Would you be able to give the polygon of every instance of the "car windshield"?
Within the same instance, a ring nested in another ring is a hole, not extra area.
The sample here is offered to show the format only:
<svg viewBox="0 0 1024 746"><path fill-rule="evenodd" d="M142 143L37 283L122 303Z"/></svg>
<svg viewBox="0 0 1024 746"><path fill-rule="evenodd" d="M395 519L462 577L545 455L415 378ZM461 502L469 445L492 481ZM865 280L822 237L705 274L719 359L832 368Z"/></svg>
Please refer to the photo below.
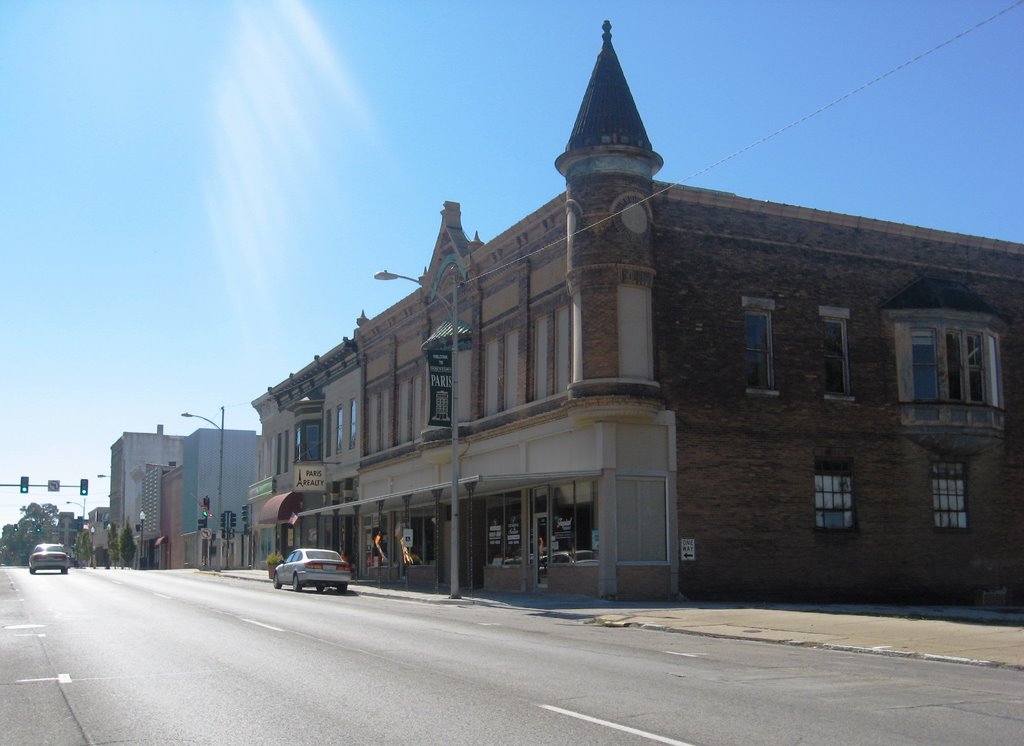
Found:
<svg viewBox="0 0 1024 746"><path fill-rule="evenodd" d="M334 560L339 561L341 558L338 553L330 550L311 550L306 552L306 554L308 559L328 560Z"/></svg>
<svg viewBox="0 0 1024 746"><path fill-rule="evenodd" d="M47 552L64 552L64 549L62 545L50 544L40 544L35 547L33 551L34 553Z"/></svg>

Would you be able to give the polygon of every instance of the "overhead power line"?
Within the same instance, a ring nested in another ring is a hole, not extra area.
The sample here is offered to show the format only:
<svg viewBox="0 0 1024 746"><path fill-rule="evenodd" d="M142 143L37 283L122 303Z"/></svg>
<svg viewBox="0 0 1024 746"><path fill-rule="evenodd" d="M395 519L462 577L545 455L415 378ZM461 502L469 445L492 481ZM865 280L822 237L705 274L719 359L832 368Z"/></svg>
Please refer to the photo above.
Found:
<svg viewBox="0 0 1024 746"><path fill-rule="evenodd" d="M1016 1L982 20L907 60L812 111L699 170L679 181L668 184L642 200L631 204L623 210L600 219L575 231L572 236L584 233L614 218L626 209L651 200L675 187L681 186L730 161L823 113L904 69L970 34L1024 4L1024 0ZM566 239L561 238L542 246L524 255L478 275L467 282L475 281L492 274L500 272L521 261L559 244Z"/></svg>

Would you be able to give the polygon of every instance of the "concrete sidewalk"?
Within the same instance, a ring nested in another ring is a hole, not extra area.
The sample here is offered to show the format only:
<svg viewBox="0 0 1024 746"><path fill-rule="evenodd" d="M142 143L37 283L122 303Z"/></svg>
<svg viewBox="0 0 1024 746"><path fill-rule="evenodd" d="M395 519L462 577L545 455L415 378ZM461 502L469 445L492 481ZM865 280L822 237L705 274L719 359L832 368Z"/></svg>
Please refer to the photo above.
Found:
<svg viewBox="0 0 1024 746"><path fill-rule="evenodd" d="M350 585L350 592L371 596L399 598L427 603L478 604L571 612L580 619L609 627L633 627L697 635L749 640L1016 669L1024 671L1024 608L999 609L970 607L854 605L762 605L680 602L616 602L580 596L464 591L463 598L455 601L442 593L391 584L357 582ZM254 581L271 582L265 569L223 571L210 574Z"/></svg>

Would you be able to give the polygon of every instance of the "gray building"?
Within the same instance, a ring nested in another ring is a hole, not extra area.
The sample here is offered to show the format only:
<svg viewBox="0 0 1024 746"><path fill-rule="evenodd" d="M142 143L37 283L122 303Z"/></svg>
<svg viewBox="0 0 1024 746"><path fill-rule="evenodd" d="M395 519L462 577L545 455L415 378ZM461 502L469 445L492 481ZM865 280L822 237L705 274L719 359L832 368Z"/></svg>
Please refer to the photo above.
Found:
<svg viewBox="0 0 1024 746"><path fill-rule="evenodd" d="M227 549L223 566L238 566L249 561L250 551L243 544L242 507L248 505L248 490L257 478L257 433L249 430L223 430L223 480L221 484L221 432L215 428L200 428L184 439L182 504L180 533L185 539L185 565L201 564L204 550L201 539L197 534L199 513L203 498L209 497L211 512L208 529L212 532L219 532L219 513L230 511L238 517L235 540Z"/></svg>
<svg viewBox="0 0 1024 746"><path fill-rule="evenodd" d="M139 512L142 508L143 487L147 470L155 465L174 466L182 463L184 450L184 436L164 435L164 425L158 425L155 433L137 433L125 432L111 447L110 488L110 503L109 520L117 524L118 531L127 523L133 526L139 522Z"/></svg>

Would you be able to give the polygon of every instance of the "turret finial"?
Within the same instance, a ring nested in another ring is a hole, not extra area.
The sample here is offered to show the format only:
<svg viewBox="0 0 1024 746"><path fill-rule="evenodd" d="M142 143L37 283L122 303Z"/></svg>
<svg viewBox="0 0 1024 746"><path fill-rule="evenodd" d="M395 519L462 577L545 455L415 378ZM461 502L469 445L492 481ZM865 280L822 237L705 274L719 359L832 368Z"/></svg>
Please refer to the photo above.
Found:
<svg viewBox="0 0 1024 746"><path fill-rule="evenodd" d="M602 38L605 45L609 45L611 41L611 24L609 20L605 20L602 26L603 32Z"/></svg>

